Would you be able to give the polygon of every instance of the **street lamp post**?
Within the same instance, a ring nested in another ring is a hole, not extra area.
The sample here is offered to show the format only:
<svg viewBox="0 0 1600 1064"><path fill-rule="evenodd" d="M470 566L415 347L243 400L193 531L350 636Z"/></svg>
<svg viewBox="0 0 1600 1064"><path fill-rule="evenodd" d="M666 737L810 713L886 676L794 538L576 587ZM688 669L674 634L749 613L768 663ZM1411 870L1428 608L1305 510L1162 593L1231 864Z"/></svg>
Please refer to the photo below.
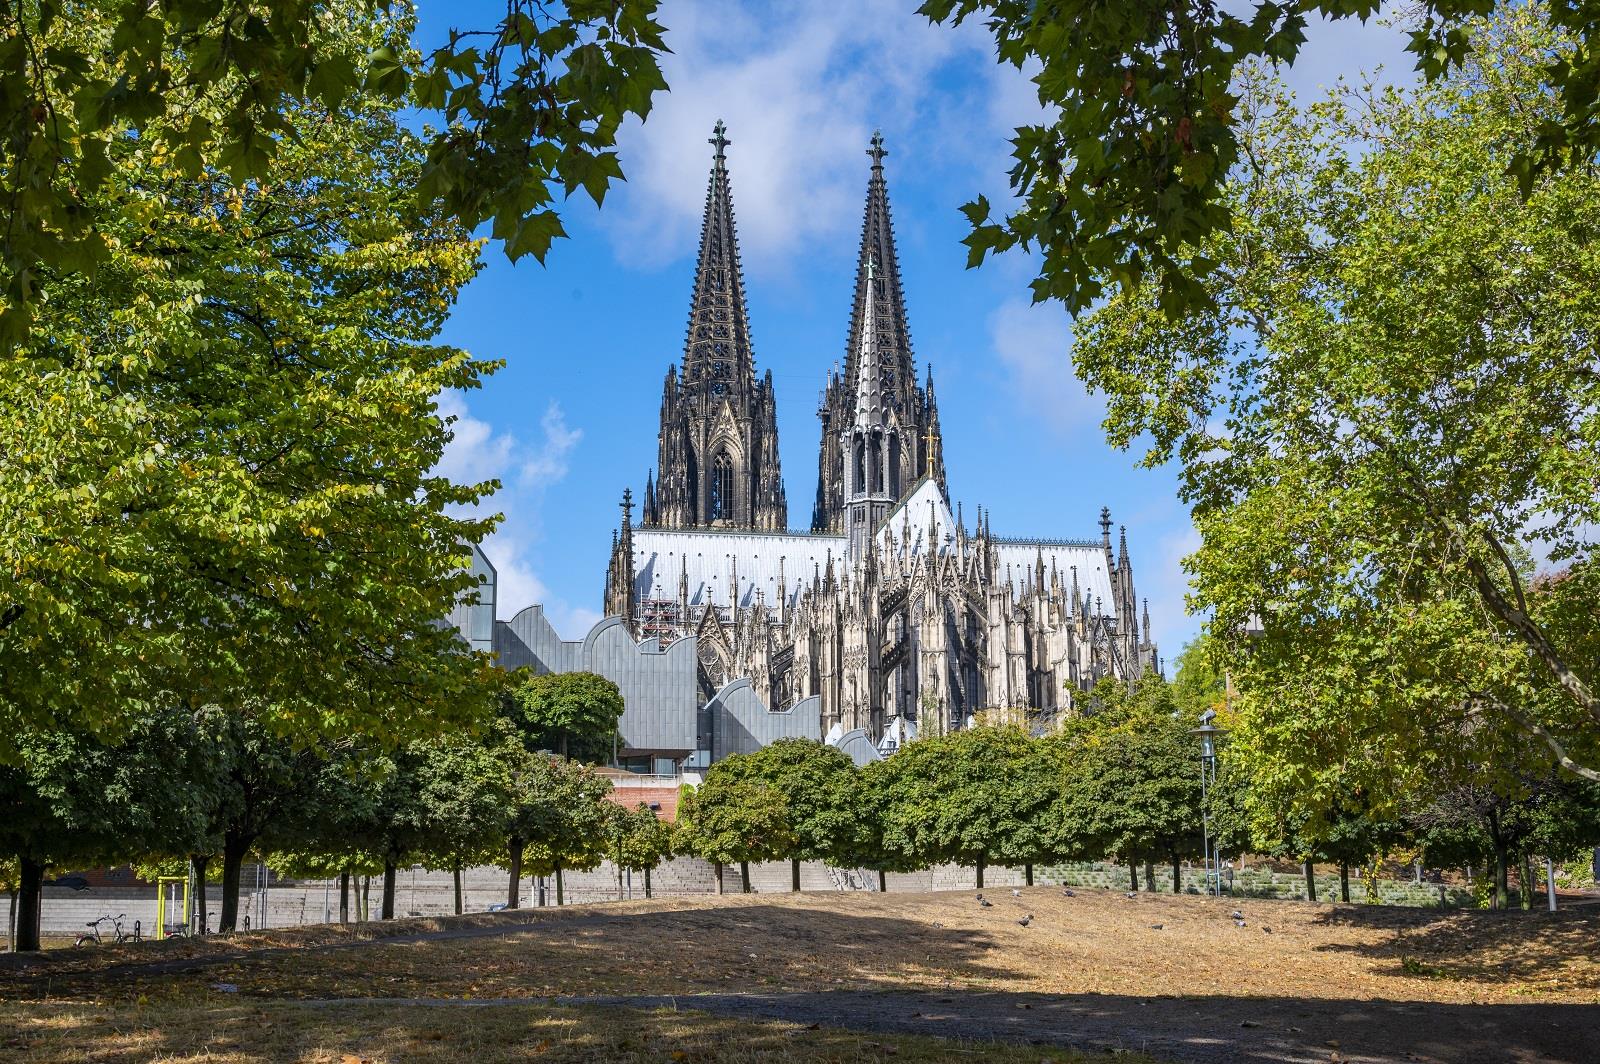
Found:
<svg viewBox="0 0 1600 1064"><path fill-rule="evenodd" d="M1214 851L1209 831L1209 819L1208 796L1215 783L1216 761L1216 740L1224 731L1213 723L1215 712L1208 709L1201 717L1201 725L1190 731L1199 737L1201 746L1200 771L1202 790L1202 810L1203 842L1207 895L1220 895L1220 869L1218 865L1219 855Z"/></svg>

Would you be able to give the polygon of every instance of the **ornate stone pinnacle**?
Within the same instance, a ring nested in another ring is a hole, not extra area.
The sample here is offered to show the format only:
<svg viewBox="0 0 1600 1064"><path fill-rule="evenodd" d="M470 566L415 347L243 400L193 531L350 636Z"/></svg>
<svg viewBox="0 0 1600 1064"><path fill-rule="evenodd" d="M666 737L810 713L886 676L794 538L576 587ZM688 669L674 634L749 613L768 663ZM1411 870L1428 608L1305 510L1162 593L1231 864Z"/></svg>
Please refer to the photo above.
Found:
<svg viewBox="0 0 1600 1064"><path fill-rule="evenodd" d="M716 147L715 158L719 162L725 159L725 148L732 143L725 135L726 131L725 123L719 119L714 126L714 136L707 141Z"/></svg>
<svg viewBox="0 0 1600 1064"><path fill-rule="evenodd" d="M883 146L884 141L881 130L875 130L870 141L871 146L866 152L873 160L873 170L882 170L882 160L888 153Z"/></svg>

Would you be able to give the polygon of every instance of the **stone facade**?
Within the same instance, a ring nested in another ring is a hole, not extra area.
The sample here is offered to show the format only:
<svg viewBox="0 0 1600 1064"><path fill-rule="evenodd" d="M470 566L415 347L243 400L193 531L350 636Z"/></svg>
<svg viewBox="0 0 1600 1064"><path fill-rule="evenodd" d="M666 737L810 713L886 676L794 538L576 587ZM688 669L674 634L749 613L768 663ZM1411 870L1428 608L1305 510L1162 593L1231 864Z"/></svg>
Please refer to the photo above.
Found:
<svg viewBox="0 0 1600 1064"><path fill-rule="evenodd" d="M882 138L875 134L844 371L830 373L822 402L817 494L810 531L785 531L770 373L757 385L729 195L723 128L719 123L682 375L670 369L664 393L660 467L647 481L642 521L635 526L628 491L606 578L605 608L641 640L665 646L693 637L702 700L744 677L757 700L780 711L815 698L822 732L862 730L872 743L963 727L984 710L1004 707L1038 723L1073 708L1076 698L1106 676L1129 679L1161 666L1146 608L1139 608L1125 528L1113 547L1109 510L1101 509L1099 537L1079 539L1009 538L997 535L981 509L972 525L950 507L932 376L918 386L888 203ZM707 462L733 476L719 485L706 480ZM726 290L707 290L707 278L728 278Z"/></svg>

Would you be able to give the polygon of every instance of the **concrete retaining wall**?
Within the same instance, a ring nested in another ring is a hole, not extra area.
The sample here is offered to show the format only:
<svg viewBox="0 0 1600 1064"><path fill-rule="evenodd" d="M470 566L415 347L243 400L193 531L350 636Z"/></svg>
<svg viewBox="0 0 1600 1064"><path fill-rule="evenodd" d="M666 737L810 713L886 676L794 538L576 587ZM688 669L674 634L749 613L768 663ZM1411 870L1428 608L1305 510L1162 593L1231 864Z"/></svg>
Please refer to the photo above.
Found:
<svg viewBox="0 0 1600 1064"><path fill-rule="evenodd" d="M156 924L155 888L116 887L77 892L46 887L43 908L43 933L50 936L76 934L97 915L125 913L128 930L137 918L148 937ZM338 881L300 880L290 884L274 884L265 891L265 927L321 923L338 917ZM396 915L443 915L454 911L451 874L417 869L402 870L397 877ZM1035 884L1126 890L1129 882L1127 867L1099 861L1036 867ZM715 894L716 872L707 861L680 857L664 863L651 874L654 896ZM890 873L886 878L890 893L975 889L974 869L947 865L912 873ZM817 862L802 862L801 888L808 891L878 890L878 874L866 869L834 869ZM1292 899L1304 897L1303 876L1253 869L1234 873L1233 895ZM488 865L463 872L464 910L483 911L506 900L508 883L505 871ZM607 863L592 871L564 873L564 895L568 904L612 900L619 896L614 868ZM1379 891L1385 904L1440 906L1439 886L1384 880ZM758 893L786 893L791 887L791 866L786 862L751 865L751 888ZM985 888L1007 888L1024 884L1023 869L992 867L985 870ZM252 926L261 926L261 893L250 889L252 868L247 867L241 911L252 913ZM1202 893L1205 879L1199 867L1184 867L1182 880L1185 893ZM521 881L520 900L524 908L539 905L538 880L527 877ZM1338 897L1337 875L1318 875L1318 898L1328 902ZM624 876L624 896L644 897L643 875ZM1469 892L1446 887L1444 905L1472 905ZM1170 868L1155 867L1155 887L1160 893L1171 890ZM724 871L725 890L740 891L739 867L730 865ZM220 887L207 888L212 927L220 910ZM369 905L375 915L380 905L381 877L373 876ZM1365 901L1365 885L1352 879L1352 898ZM545 903L555 904L554 879L546 879Z"/></svg>

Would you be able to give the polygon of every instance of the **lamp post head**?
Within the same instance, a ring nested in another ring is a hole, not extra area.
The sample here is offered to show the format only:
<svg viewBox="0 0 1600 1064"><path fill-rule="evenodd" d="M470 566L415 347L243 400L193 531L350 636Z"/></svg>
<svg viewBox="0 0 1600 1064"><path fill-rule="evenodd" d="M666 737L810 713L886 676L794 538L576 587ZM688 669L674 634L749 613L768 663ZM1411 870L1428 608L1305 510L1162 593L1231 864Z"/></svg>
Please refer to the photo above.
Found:
<svg viewBox="0 0 1600 1064"><path fill-rule="evenodd" d="M1224 730L1213 723L1216 711L1208 710L1200 718L1201 722L1199 727L1191 729L1191 733L1199 737L1201 745L1201 759L1208 762L1215 760L1216 755L1216 738L1222 734Z"/></svg>

